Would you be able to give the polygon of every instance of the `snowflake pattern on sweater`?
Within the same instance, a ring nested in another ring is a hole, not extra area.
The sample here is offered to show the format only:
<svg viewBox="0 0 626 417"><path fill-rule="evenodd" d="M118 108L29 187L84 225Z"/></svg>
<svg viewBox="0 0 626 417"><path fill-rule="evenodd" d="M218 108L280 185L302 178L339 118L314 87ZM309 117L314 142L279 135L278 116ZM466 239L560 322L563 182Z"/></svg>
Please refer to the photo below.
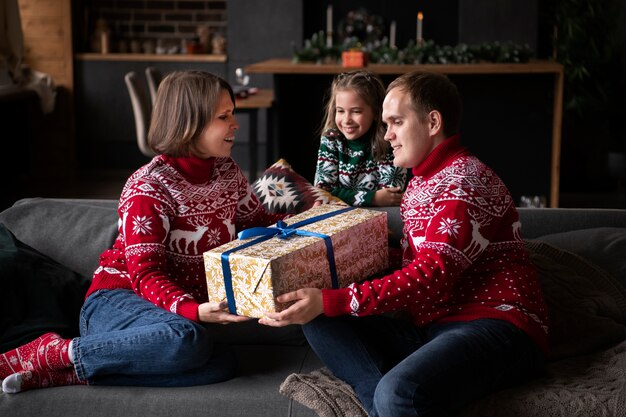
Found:
<svg viewBox="0 0 626 417"><path fill-rule="evenodd" d="M383 161L376 161L371 154L369 134L361 138L349 141L337 129L329 129L322 135L318 156L314 184L340 198L348 204L355 206L370 206L376 191L381 188L394 187L404 188L407 175L406 169L393 166L393 156L391 152L386 153Z"/></svg>
<svg viewBox="0 0 626 417"><path fill-rule="evenodd" d="M237 231L253 226L272 224L285 216L268 214L253 193L240 169L231 158L176 158L160 155L132 175L127 182L122 192L118 209L119 217L118 226L119 234L112 248L103 253L87 296L99 289L130 288L142 297L158 306L197 322L197 305L208 300L202 253L234 239Z"/></svg>
<svg viewBox="0 0 626 417"><path fill-rule="evenodd" d="M545 350L547 345L548 318L536 270L531 262L520 233L521 224L511 196L506 187L494 172L460 146L458 137L448 139L438 146L414 172L401 205L403 224L403 268L389 275L334 291L323 290L324 310L327 315L351 314L359 316L401 310L408 311L416 325L425 325L437 321L465 321L480 318L494 318L508 321L525 331Z"/></svg>

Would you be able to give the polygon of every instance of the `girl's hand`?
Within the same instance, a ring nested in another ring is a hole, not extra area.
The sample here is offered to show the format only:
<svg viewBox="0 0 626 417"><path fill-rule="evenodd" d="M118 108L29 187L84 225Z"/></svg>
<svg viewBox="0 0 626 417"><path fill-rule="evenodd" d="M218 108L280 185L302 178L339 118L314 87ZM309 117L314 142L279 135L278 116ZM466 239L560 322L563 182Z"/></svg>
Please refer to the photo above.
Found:
<svg viewBox="0 0 626 417"><path fill-rule="evenodd" d="M248 317L235 315L228 312L228 304L225 300L221 302L208 302L200 304L198 308L198 314L200 322L211 323L226 324L236 322L241 322L249 320L251 319Z"/></svg>
<svg viewBox="0 0 626 417"><path fill-rule="evenodd" d="M295 303L285 310L278 313L266 313L266 316L259 319L259 323L273 327L282 327L291 324L305 324L312 320L323 312L322 290L314 288L305 288L281 295L277 297L277 301L282 303L295 301Z"/></svg>
<svg viewBox="0 0 626 417"><path fill-rule="evenodd" d="M402 192L400 187L390 187L377 190L372 200L372 205L377 206L398 206L402 199L404 193Z"/></svg>

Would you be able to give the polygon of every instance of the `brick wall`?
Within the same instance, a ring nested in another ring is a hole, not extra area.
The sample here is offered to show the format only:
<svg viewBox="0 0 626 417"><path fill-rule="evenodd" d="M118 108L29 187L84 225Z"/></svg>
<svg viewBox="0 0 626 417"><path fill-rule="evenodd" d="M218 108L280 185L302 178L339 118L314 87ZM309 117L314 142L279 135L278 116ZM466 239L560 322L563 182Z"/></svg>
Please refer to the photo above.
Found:
<svg viewBox="0 0 626 417"><path fill-rule="evenodd" d="M89 38L84 44L88 52L100 52L100 41L98 24L104 21L110 33L110 52L138 52L137 50L131 51L132 41L136 41L134 46L141 45L144 53L147 46L170 48L180 48L180 52L184 52L183 46L198 35L198 27L206 27L211 36L226 35L227 21L227 0L85 0L85 35ZM210 49L201 51L205 53L212 53Z"/></svg>

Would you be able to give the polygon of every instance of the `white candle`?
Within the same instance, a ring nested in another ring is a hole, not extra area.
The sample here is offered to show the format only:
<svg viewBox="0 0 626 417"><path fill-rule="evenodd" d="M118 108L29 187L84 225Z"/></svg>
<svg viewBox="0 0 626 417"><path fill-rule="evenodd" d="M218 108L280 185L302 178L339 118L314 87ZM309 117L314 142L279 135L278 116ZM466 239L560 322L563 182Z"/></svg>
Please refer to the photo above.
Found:
<svg viewBox="0 0 626 417"><path fill-rule="evenodd" d="M423 14L422 12L418 12L417 17L417 31L416 40L418 44L421 43L422 39L423 39L422 32Z"/></svg>
<svg viewBox="0 0 626 417"><path fill-rule="evenodd" d="M390 32L389 45L392 49L396 47L396 21L392 21L390 25Z"/></svg>
<svg viewBox="0 0 626 417"><path fill-rule="evenodd" d="M332 25L333 13L333 9L332 5L329 5L327 8L327 14L326 31L328 32L332 32Z"/></svg>
<svg viewBox="0 0 626 417"><path fill-rule="evenodd" d="M333 25L332 20L333 22L333 9L332 5L327 6L326 27L327 47L332 47L332 41Z"/></svg>

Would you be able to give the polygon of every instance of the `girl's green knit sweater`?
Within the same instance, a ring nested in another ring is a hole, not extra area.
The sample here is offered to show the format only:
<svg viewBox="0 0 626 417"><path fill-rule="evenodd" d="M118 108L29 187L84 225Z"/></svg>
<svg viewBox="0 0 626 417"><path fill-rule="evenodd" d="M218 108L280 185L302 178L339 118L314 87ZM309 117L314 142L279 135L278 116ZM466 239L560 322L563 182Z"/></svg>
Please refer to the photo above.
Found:
<svg viewBox="0 0 626 417"><path fill-rule="evenodd" d="M348 204L355 206L370 206L376 191L382 188L397 187L404 189L407 178L407 173L406 169L393 166L393 156L391 152L387 152L382 161L377 161L373 158L369 133L355 140L348 140L336 129L327 129L322 136L318 155L315 179L315 185L328 191L340 198Z"/></svg>

